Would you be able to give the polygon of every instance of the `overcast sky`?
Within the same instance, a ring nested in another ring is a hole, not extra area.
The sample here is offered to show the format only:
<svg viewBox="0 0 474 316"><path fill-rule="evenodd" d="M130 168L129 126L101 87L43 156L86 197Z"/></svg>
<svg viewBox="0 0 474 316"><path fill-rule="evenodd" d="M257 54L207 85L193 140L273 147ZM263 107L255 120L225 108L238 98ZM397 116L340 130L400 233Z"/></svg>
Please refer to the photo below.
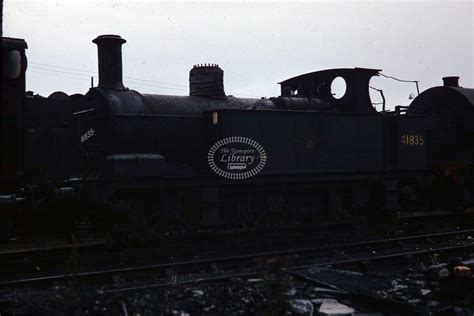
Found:
<svg viewBox="0 0 474 316"><path fill-rule="evenodd" d="M29 64L26 88L46 96L59 90L69 93L85 93L90 85L90 76L94 76L97 84L97 47L90 41L100 34L118 34L128 41L123 47L124 85L142 92L185 95L188 91L188 72L194 63L218 63L225 72L225 92L239 96L279 96L279 82L296 75L328 68L361 67L382 69L383 73L404 79L419 80L422 90L441 84L442 76L459 75L461 86L474 87L474 7L472 1L427 1L423 2L403 1L274 3L228 2L173 3L125 1L26 1L4 0L4 36L24 38L28 43ZM384 89L390 108L397 104L407 105L409 93L416 93L415 86L377 77L370 84ZM380 101L375 94L372 102Z"/></svg>

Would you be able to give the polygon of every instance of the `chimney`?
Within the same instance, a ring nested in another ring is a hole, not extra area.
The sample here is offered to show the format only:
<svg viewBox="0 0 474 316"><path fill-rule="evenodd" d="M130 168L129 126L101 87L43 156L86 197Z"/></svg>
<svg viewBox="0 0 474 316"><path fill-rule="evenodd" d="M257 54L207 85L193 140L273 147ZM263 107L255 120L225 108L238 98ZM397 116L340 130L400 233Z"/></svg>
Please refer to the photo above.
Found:
<svg viewBox="0 0 474 316"><path fill-rule="evenodd" d="M98 50L99 83L97 87L101 88L119 90L125 90L122 79L122 60L121 45L127 41L116 35L102 35L91 41L98 45Z"/></svg>
<svg viewBox="0 0 474 316"><path fill-rule="evenodd" d="M447 76L449 77L444 77L442 78L443 82L443 86L448 87L459 87L459 77L457 76Z"/></svg>
<svg viewBox="0 0 474 316"><path fill-rule="evenodd" d="M224 74L222 69L218 65L214 64L204 64L202 65L194 65L189 74L190 92L190 96L196 96L207 97L217 99L225 99L226 95L224 91L224 87L223 78Z"/></svg>

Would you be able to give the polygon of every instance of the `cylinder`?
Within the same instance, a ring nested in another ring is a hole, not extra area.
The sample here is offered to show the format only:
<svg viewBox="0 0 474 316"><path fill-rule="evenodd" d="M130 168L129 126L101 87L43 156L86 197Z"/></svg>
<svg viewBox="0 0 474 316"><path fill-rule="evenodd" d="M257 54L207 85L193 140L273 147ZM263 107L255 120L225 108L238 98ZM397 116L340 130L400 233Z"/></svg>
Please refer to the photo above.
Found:
<svg viewBox="0 0 474 316"><path fill-rule="evenodd" d="M101 88L119 90L125 90L122 79L122 58L121 45L127 41L116 35L102 35L91 41L98 45L98 58L99 80L98 88Z"/></svg>

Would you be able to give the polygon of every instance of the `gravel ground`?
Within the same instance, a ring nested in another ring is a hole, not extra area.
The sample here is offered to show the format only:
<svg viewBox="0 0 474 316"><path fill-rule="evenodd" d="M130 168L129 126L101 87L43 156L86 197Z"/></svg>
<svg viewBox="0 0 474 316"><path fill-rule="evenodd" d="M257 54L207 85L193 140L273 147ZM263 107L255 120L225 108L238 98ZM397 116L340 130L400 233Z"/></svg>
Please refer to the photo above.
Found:
<svg viewBox="0 0 474 316"><path fill-rule="evenodd" d="M336 313L342 315L377 313L374 315L406 315L410 314L439 315L474 315L474 279L469 271L455 272L455 267L461 265L469 269L474 261L470 259L467 263L439 264L419 269L410 268L399 274L361 273L330 269L306 269L295 274L282 271L267 273L251 278L233 278L222 281L207 282L125 291L118 291L129 286L153 284L153 277L145 281L127 281L119 276L113 276L109 283L90 285L58 285L45 289L0 289L0 315L177 315L316 315Z"/></svg>
<svg viewBox="0 0 474 316"><path fill-rule="evenodd" d="M135 287L145 287L164 281L172 281L176 271L160 275L142 276L132 279L124 275L114 275L106 279L92 280L79 284L77 280L71 279L46 288L0 288L0 315L208 315L411 315L474 315L474 272L474 253L468 250L464 258L448 259L438 256L422 258L413 258L406 263L395 263L388 267L374 266L370 263L359 270L346 271L329 268L311 268L290 273L284 269L285 261L277 258L267 261L266 272L249 278L237 277L216 281L207 281L131 290L123 289ZM179 275L178 281L188 278L205 278L207 274L203 272L190 275ZM216 265L215 273L230 273ZM252 271L239 269L235 273Z"/></svg>

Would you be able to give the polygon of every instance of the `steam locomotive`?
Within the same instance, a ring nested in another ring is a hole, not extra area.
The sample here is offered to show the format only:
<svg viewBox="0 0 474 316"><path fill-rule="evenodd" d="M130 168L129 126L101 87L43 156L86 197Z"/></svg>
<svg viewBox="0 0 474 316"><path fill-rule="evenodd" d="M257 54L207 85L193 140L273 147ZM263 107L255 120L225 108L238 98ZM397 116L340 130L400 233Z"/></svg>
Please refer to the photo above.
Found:
<svg viewBox="0 0 474 316"><path fill-rule="evenodd" d="M408 107L397 107L395 111L375 111L370 99L368 81L381 70L360 68L323 70L297 76L281 82L281 96L257 99L233 97L225 94L222 70L215 64L195 65L190 72L190 96L140 94L123 86L121 46L127 41L116 35L102 35L92 41L98 46L99 84L83 95L56 92L45 98L25 93L26 55L27 44L23 39L2 38L2 98L0 125L0 204L2 215L11 219L22 219L53 210L57 213L49 221L61 226L59 219L71 218L75 214L108 214L102 218L115 219L125 214L126 222L152 234L178 223L196 227L222 225L251 225L312 220L339 220L377 215L383 218L388 212L464 208L472 202L474 153L474 89L460 88L457 77L444 77L444 85L423 91ZM342 96L335 96L331 89L333 82L342 78L347 88Z"/></svg>

